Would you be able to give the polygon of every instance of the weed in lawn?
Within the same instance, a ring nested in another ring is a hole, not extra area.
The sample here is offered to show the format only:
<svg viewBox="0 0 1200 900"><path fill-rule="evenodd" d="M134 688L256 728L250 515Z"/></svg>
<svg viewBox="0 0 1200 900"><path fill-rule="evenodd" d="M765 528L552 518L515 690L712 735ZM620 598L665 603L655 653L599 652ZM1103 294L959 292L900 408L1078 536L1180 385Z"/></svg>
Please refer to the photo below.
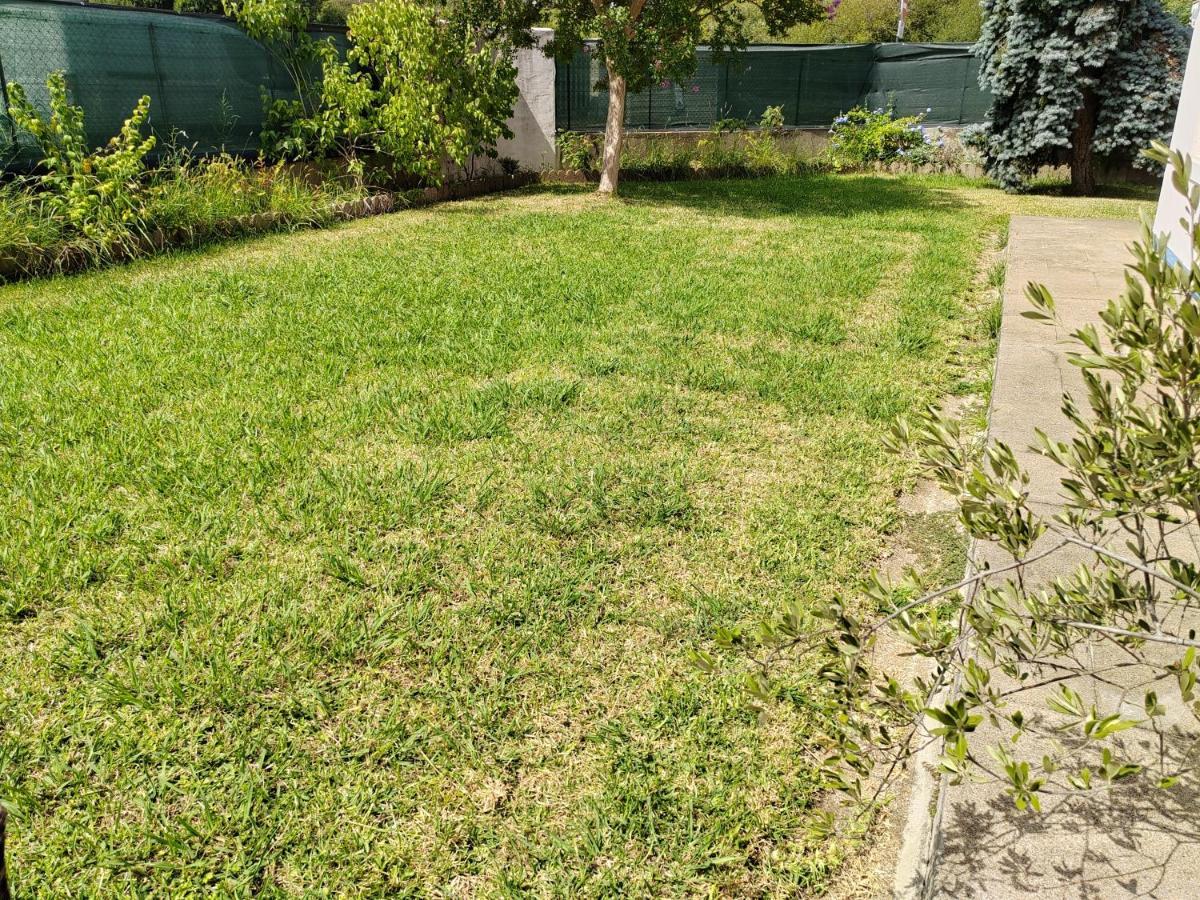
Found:
<svg viewBox="0 0 1200 900"><path fill-rule="evenodd" d="M1003 313L1003 301L998 299L989 305L985 313L984 326L984 331L989 340L994 340L998 339L1001 328Z"/></svg>

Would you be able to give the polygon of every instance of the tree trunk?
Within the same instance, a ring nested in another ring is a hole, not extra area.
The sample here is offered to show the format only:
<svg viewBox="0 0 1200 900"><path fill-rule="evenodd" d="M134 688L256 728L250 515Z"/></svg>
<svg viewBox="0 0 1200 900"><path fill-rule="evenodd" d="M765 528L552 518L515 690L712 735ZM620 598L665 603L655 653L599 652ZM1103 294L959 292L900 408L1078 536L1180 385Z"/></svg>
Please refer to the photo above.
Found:
<svg viewBox="0 0 1200 900"><path fill-rule="evenodd" d="M1086 196L1094 193L1096 186L1095 166L1092 147L1094 140L1099 109L1099 99L1094 90L1089 88L1084 90L1082 104L1076 113L1074 130L1072 140L1070 165L1072 189L1073 193Z"/></svg>
<svg viewBox="0 0 1200 900"><path fill-rule="evenodd" d="M613 74L613 67L609 61L609 99L603 150L601 177L599 188L601 194L614 195L617 190L624 130L626 91L626 82L624 77Z"/></svg>

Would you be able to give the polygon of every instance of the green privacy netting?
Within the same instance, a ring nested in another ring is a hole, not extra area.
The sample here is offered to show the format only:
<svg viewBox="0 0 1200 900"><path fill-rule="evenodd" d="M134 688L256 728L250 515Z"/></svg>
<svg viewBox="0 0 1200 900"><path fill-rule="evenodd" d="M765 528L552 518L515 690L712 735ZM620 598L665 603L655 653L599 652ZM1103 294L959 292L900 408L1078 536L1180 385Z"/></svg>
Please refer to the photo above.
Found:
<svg viewBox="0 0 1200 900"><path fill-rule="evenodd" d="M84 108L89 139L97 147L116 133L142 94L151 96L151 125L164 147L172 143L202 151L254 152L258 147L263 118L263 92L273 98L294 97L294 85L274 54L221 17L188 15L49 0L0 0L0 81L21 83L35 104L46 106L45 77L55 70L65 71L72 101ZM899 114L924 113L931 124L963 124L981 121L990 101L977 84L978 65L967 45L886 44L839 46L757 45L724 61L701 49L696 75L680 83L666 82L628 98L627 125L636 128L706 127L725 117L755 122L767 106L783 106L786 125L826 127L836 115L858 104L879 108L892 103ZM607 93L596 86L603 76L602 62L588 49L557 69L556 102L558 130L600 130L605 122ZM0 165L23 168L36 156L0 110ZM345 49L344 29L313 29Z"/></svg>
<svg viewBox="0 0 1200 900"><path fill-rule="evenodd" d="M626 124L633 129L703 128L723 119L735 118L755 123L767 106L782 106L787 126L827 127L836 116L859 104L878 109L892 104L898 115L926 114L926 122L941 125L961 125L982 122L991 100L978 86L978 63L967 44L866 44L830 46L755 45L740 54L718 60L709 50L700 50L696 74L681 82L667 81L627 98ZM569 64L558 64L556 91L556 117L559 130L590 131L604 128L607 105L607 90L597 86L605 74L602 62L589 46Z"/></svg>
<svg viewBox="0 0 1200 900"><path fill-rule="evenodd" d="M98 147L116 133L142 94L151 96L150 122L162 145L168 140L206 153L223 148L233 153L257 150L264 109L262 91L274 98L294 97L294 84L270 50L242 33L233 23L218 17L185 15L138 9L91 6L47 0L0 0L0 75L6 83L20 82L36 105L46 108L46 76L57 69L65 72L72 101L83 108L89 140ZM5 117L0 117L0 157L10 166L31 159L31 151ZM342 45L345 41L343 32L319 30Z"/></svg>

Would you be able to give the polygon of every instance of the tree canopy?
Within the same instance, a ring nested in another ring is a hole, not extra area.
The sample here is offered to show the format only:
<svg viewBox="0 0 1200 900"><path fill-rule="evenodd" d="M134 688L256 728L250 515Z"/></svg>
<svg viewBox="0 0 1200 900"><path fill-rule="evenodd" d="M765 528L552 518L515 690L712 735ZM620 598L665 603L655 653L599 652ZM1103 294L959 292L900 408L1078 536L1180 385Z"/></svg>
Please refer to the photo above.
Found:
<svg viewBox="0 0 1200 900"><path fill-rule="evenodd" d="M772 36L752 6L747 8L752 41L758 43L775 42L830 44L890 42L896 39L899 0L830 0L826 16L817 21L793 27L780 36ZM979 0L910 0L905 39L914 42L974 42L979 36L982 18Z"/></svg>
<svg viewBox="0 0 1200 900"><path fill-rule="evenodd" d="M552 12L556 31L549 50L561 58L568 58L590 38L598 38L597 53L605 62L609 100L600 188L602 194L616 191L624 129L626 91L639 91L659 81L687 79L696 69L696 48L703 43L721 53L745 48L753 33L747 5L739 0L615 0L607 3L602 0L549 0L548 12ZM799 23L815 21L828 14L819 0L765 0L755 7L767 32L779 35Z"/></svg>

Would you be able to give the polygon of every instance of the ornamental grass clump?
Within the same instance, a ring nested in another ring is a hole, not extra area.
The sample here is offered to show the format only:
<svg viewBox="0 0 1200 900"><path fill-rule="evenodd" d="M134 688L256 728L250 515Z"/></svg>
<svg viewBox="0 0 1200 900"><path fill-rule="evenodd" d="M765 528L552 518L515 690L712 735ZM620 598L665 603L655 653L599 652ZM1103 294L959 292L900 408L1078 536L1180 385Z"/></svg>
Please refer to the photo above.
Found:
<svg viewBox="0 0 1200 900"><path fill-rule="evenodd" d="M322 181L314 185L291 173L280 163L250 162L226 156L211 158L188 158L154 173L143 214L157 231L186 236L193 241L285 226L312 226L324 224L333 218L334 203L361 197L362 192L352 187L343 187L334 181Z"/></svg>
<svg viewBox="0 0 1200 900"><path fill-rule="evenodd" d="M782 106L765 108L755 129L747 128L744 121L727 119L715 124L709 134L692 144L676 137L648 136L623 151L623 172L637 180L670 180L697 177L752 177L794 175L813 167L783 143L784 119ZM560 163L564 169L592 175L599 173L602 149L599 135L565 132L557 137Z"/></svg>

